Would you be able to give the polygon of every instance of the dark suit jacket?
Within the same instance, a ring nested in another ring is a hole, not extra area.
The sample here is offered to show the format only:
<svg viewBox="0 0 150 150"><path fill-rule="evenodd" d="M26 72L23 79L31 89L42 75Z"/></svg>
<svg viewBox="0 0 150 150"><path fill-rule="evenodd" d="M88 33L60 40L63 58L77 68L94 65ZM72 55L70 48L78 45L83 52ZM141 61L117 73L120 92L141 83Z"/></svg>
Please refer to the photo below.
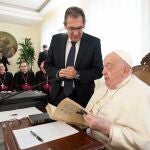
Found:
<svg viewBox="0 0 150 150"><path fill-rule="evenodd" d="M103 65L101 51L100 39L97 38L92 36L85 33L84 32L81 40L79 49L75 64L75 69L79 72L80 76L80 80L78 80L74 79L76 93L80 94L80 99L86 103L88 102L92 95L94 91L95 83L94 85L94 80L100 78L102 75L102 71ZM46 67L46 69L49 74L51 79L52 79L56 78L56 74L61 68L65 68L65 57L66 45L68 37L68 35L66 34L57 34L52 37L52 38L50 46L48 53L50 59L50 63ZM52 88L51 95L51 97L53 101L56 97L58 93L61 86L62 80L59 79L59 80L52 82Z"/></svg>
<svg viewBox="0 0 150 150"><path fill-rule="evenodd" d="M13 91L14 87L13 89L13 77L12 73L8 72L4 72L6 73L2 75L0 73L0 80L2 81L0 84L1 87L3 81L3 83L4 85L8 87L6 91L12 91ZM0 91L4 91L6 90L2 90L2 88L0 88Z"/></svg>
<svg viewBox="0 0 150 150"><path fill-rule="evenodd" d="M22 88L22 84L25 84L25 78L27 82L27 83L31 85L29 86L33 86L35 82L34 74L32 71L28 71L26 74L23 74L23 73L19 71L15 73L14 78L14 86L16 91L22 91L23 89ZM22 76L24 75L24 77Z"/></svg>

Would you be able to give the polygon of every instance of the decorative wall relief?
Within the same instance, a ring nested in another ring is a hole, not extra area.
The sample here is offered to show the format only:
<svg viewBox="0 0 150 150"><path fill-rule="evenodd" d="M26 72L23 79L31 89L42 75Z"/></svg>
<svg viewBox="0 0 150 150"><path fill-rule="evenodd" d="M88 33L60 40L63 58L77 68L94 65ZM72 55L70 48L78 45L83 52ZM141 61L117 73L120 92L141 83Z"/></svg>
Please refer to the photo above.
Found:
<svg viewBox="0 0 150 150"><path fill-rule="evenodd" d="M3 51L3 55L8 58L12 57L16 52L18 47L18 45L16 39L10 34L6 32L0 31L0 51Z"/></svg>

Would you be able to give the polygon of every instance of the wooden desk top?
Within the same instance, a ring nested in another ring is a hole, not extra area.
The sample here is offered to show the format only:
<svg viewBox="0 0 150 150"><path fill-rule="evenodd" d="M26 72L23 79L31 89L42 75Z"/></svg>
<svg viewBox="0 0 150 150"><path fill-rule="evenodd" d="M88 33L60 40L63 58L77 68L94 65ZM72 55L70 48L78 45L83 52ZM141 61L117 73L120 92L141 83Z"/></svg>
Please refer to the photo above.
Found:
<svg viewBox="0 0 150 150"><path fill-rule="evenodd" d="M86 134L82 131L78 131L80 132L73 135L59 139L42 144L28 149L26 150L105 150L103 144L92 138ZM24 118L19 121L17 120L9 122L5 122L5 124L3 124L4 128L4 133L5 145L7 150L20 150L16 140L13 134L12 130L14 129L18 129L27 127L31 126L29 120L26 118Z"/></svg>

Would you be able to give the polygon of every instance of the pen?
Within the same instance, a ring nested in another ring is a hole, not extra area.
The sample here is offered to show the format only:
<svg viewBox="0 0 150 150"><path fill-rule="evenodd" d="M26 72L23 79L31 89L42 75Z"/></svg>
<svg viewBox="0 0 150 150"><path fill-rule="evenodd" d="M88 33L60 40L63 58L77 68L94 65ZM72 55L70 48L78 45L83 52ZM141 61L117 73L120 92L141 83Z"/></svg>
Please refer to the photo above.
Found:
<svg viewBox="0 0 150 150"><path fill-rule="evenodd" d="M77 111L76 113L81 115L86 114L88 113L84 110L79 110L81 111Z"/></svg>
<svg viewBox="0 0 150 150"><path fill-rule="evenodd" d="M15 116L19 114L14 113L16 114L12 114L9 116Z"/></svg>
<svg viewBox="0 0 150 150"><path fill-rule="evenodd" d="M31 131L29 132L37 139L41 142L43 142L43 139L36 134L35 132Z"/></svg>

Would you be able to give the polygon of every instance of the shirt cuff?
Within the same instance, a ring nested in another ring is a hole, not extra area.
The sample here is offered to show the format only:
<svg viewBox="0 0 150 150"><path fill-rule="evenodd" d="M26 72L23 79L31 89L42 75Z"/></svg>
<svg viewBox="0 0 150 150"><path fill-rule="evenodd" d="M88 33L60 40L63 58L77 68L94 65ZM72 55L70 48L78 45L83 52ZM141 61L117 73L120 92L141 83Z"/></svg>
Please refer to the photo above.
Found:
<svg viewBox="0 0 150 150"><path fill-rule="evenodd" d="M76 74L75 79L80 80L80 74L77 70Z"/></svg>

